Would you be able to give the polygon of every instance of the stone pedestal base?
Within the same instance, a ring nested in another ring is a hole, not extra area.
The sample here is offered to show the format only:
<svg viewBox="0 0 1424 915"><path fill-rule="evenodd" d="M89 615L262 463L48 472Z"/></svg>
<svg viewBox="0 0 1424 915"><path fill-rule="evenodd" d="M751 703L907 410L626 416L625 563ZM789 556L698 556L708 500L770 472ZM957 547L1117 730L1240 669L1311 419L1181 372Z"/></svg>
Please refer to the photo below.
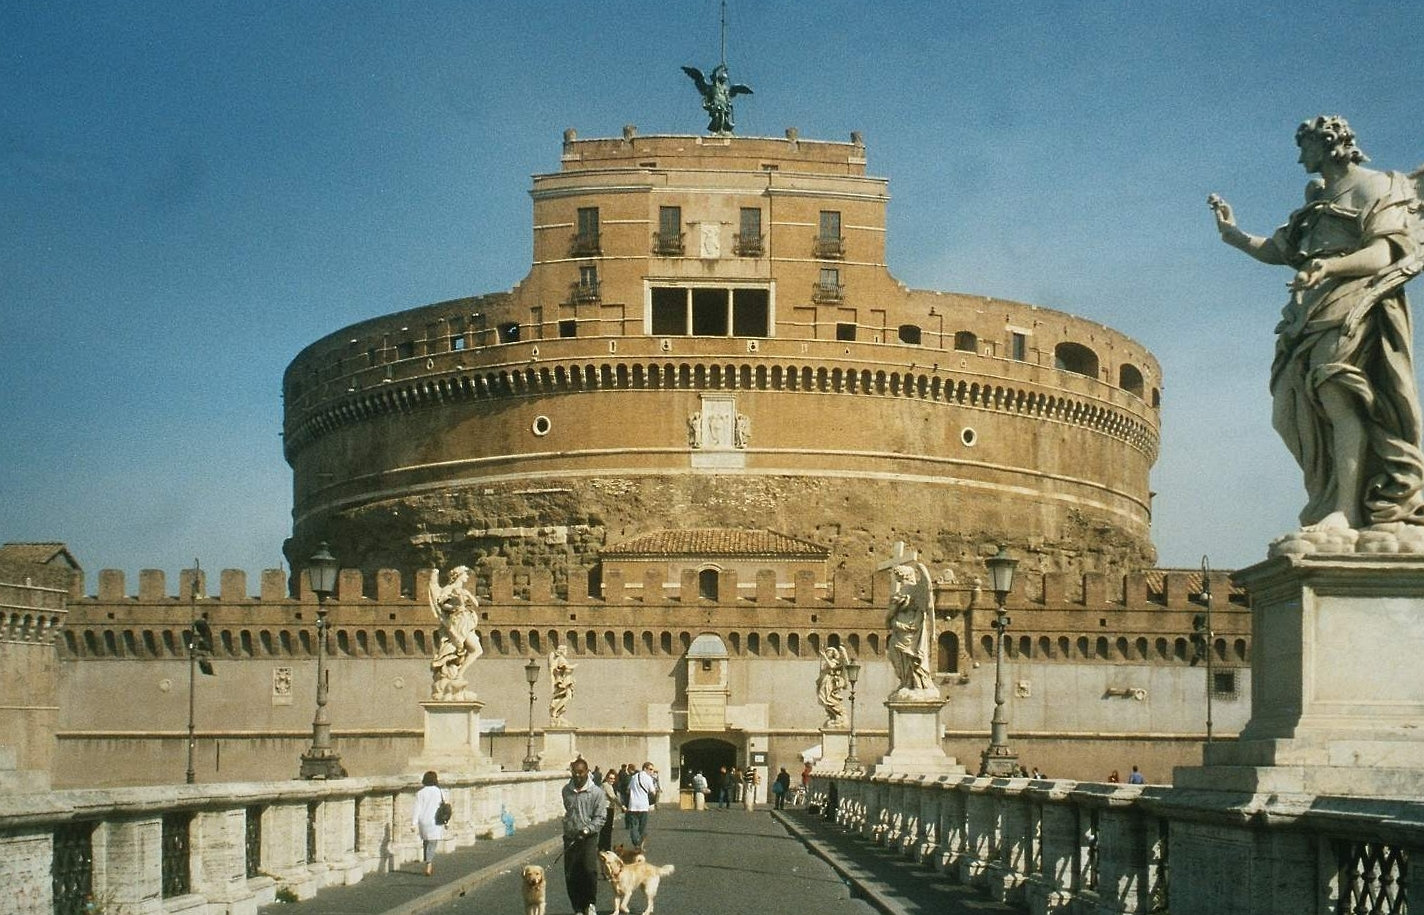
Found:
<svg viewBox="0 0 1424 915"><path fill-rule="evenodd" d="M1424 670L1417 649L1424 641L1424 556L1399 554L1334 554L1326 555L1281 555L1238 572L1235 578L1253 593L1252 715L1236 742L1214 743L1206 748L1203 767L1177 768L1173 783L1179 787L1254 792L1419 797L1424 789L1424 695Z"/></svg>
<svg viewBox="0 0 1424 915"><path fill-rule="evenodd" d="M838 728L830 729L824 728L820 730L822 755L815 765L815 770L832 771L838 772L843 769L849 752L849 730Z"/></svg>
<svg viewBox="0 0 1424 915"><path fill-rule="evenodd" d="M578 755L576 748L576 729L571 726L555 726L551 725L544 730L543 749L540 755L540 768L554 770L566 770Z"/></svg>
<svg viewBox="0 0 1424 915"><path fill-rule="evenodd" d="M915 774L936 775L965 774L965 768L957 763L956 759L945 754L941 746L939 713L946 701L934 690L915 692L898 690L884 703L889 710L890 735L890 752L873 767L872 774Z"/></svg>
<svg viewBox="0 0 1424 915"><path fill-rule="evenodd" d="M415 772L434 770L443 776L449 773L473 774L499 771L499 767L479 750L480 714L484 703L478 700L463 700L441 701L431 700L420 703L424 713L424 740L422 752L408 761L406 771Z"/></svg>

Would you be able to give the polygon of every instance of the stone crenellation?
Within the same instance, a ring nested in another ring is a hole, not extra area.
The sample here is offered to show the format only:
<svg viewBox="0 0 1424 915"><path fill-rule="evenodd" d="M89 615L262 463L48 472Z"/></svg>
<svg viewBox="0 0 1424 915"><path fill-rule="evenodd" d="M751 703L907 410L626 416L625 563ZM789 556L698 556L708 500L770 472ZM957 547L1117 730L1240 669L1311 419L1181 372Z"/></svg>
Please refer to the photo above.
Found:
<svg viewBox="0 0 1424 915"><path fill-rule="evenodd" d="M883 655L881 607L847 575L839 574L828 584L803 571L782 597L769 570L740 588L735 572L723 571L719 593L737 598L701 598L694 576L653 595L659 580L652 575L635 589L618 574L604 575L601 596L572 601L555 598L548 569L496 569L478 580L483 638L491 657L521 657L563 644L578 656L681 656L701 631L721 632L733 657L815 657L826 644L843 643L856 655ZM196 614L213 627L218 658L314 657L315 596L305 586L296 598L285 594L286 572L266 569L258 596L249 595L244 571L223 570L219 595L207 596L205 573L184 569L173 592L161 570L143 570L137 595L126 594L123 572L103 570L98 595L72 602L60 650L74 658L185 658L183 631ZM1006 646L1008 657L1070 662L1189 664L1191 618L1202 610L1200 572L1155 570L1128 575L1110 596L1105 575L1090 573L1072 579L1064 573L1021 574L1007 606L1023 612ZM424 598L430 571L408 578L384 569L370 581L357 570L342 570L336 593L327 602L335 657L426 657L434 650L436 628ZM988 625L993 599L975 586L938 583L936 602L948 630L961 634L967 659L992 659L993 641ZM1232 591L1224 573L1213 576L1213 591L1226 597L1216 603L1216 658L1225 665L1247 665L1250 655L1249 615L1242 593Z"/></svg>

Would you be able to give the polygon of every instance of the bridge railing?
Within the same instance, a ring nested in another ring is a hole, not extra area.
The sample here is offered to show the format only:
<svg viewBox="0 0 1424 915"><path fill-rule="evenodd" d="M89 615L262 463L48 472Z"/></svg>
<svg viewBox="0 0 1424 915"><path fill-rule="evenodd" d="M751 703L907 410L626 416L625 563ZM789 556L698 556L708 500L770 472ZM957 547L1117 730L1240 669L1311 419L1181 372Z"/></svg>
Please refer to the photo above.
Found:
<svg viewBox="0 0 1424 915"><path fill-rule="evenodd" d="M217 913L249 913L279 898L306 899L324 887L358 882L365 874L392 870L421 857L421 842L409 825L419 778L388 777L333 780L183 785L23 794L0 797L0 910L18 915ZM568 776L557 771L446 778L441 787L449 791L454 812L441 849L448 849L503 836L509 828L545 821L561 814L560 788Z"/></svg>
<svg viewBox="0 0 1424 915"><path fill-rule="evenodd" d="M948 880L980 888L988 897L1036 915L1063 913L1207 915L1276 911L1323 914L1398 915L1406 913L1411 861L1424 862L1424 801L1198 791L1152 786L959 776L846 776L822 771L813 775L808 803L842 828L942 872Z"/></svg>

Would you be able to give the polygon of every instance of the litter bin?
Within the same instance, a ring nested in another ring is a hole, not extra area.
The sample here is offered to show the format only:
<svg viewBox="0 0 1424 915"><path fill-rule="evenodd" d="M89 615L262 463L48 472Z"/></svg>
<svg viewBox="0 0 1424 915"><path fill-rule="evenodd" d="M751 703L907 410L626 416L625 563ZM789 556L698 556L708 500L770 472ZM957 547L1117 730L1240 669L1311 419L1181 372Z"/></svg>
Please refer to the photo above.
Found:
<svg viewBox="0 0 1424 915"><path fill-rule="evenodd" d="M694 791L690 788L681 788L679 791L679 810L690 810L694 809Z"/></svg>

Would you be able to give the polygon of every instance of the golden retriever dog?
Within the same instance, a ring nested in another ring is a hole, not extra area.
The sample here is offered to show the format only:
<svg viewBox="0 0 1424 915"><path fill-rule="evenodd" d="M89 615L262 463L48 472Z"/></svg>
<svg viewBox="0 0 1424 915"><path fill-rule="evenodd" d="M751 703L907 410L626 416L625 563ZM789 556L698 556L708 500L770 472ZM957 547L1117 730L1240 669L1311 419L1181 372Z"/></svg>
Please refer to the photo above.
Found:
<svg viewBox="0 0 1424 915"><path fill-rule="evenodd" d="M525 910L525 915L546 915L546 885L544 867L537 865L525 865L521 870L522 894Z"/></svg>
<svg viewBox="0 0 1424 915"><path fill-rule="evenodd" d="M614 904L613 915L631 915L630 903L635 890L642 887L647 903L642 915L653 915L655 900L662 877L672 875L675 869L672 864L660 866L649 863L640 853L637 860L625 863L615 851L599 852L605 878L611 883L614 891Z"/></svg>

